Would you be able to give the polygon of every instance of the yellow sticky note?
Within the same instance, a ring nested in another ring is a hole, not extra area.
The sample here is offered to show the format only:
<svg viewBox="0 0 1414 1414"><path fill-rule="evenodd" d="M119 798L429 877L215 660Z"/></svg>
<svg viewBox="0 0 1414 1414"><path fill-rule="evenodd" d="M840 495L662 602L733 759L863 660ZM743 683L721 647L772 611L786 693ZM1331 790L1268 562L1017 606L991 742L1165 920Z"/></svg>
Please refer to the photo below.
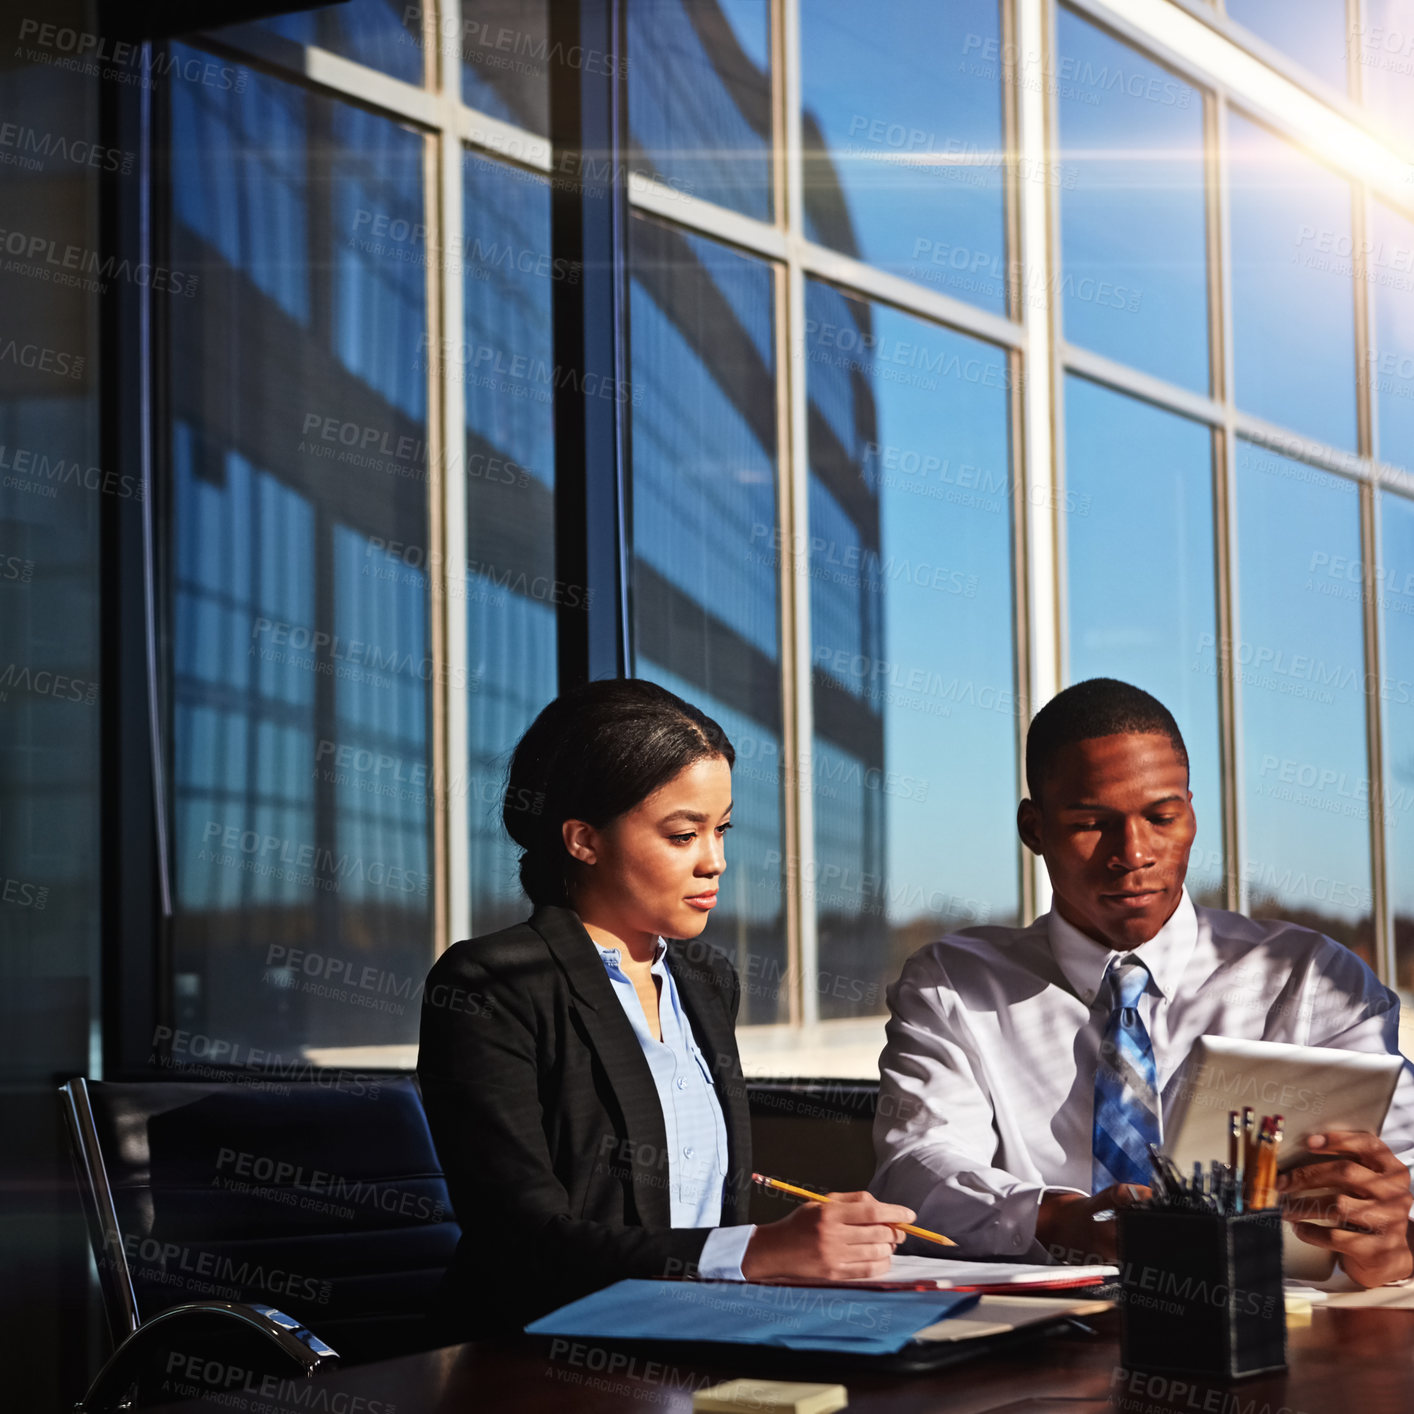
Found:
<svg viewBox="0 0 1414 1414"><path fill-rule="evenodd" d="M693 1409L700 1414L735 1414L739 1411L754 1411L758 1414L828 1414L846 1407L848 1399L845 1387L836 1385L745 1379L739 1379L698 1391L693 1397Z"/></svg>

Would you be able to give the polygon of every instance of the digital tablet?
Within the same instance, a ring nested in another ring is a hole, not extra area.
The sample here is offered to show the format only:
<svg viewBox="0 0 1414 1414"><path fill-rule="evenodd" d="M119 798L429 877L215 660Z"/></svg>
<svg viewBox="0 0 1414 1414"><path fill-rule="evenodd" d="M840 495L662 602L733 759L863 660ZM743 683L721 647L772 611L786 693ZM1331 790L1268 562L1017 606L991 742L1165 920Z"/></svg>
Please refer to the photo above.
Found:
<svg viewBox="0 0 1414 1414"><path fill-rule="evenodd" d="M1250 1105L1258 1119L1277 1114L1284 1116L1284 1135L1277 1168L1284 1171L1322 1158L1304 1147L1309 1136L1337 1129L1381 1132L1403 1064L1403 1057L1206 1035L1199 1038L1177 1079L1177 1090L1163 1145L1182 1173L1191 1173L1194 1163L1227 1162L1230 1112ZM1316 1281L1330 1275L1334 1265L1333 1253L1300 1241L1288 1227L1284 1233L1284 1263L1287 1276Z"/></svg>

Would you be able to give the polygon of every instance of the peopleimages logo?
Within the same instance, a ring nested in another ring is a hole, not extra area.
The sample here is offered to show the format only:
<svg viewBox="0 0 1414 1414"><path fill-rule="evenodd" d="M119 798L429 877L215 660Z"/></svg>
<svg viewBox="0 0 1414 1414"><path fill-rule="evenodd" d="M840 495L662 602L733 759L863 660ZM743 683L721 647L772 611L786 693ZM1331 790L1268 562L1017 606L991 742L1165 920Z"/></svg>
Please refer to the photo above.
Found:
<svg viewBox="0 0 1414 1414"><path fill-rule="evenodd" d="M357 881L398 893L428 894L430 881L427 873L359 855L340 854L314 843L243 828L238 824L207 820L202 838L207 847L197 853L198 861L232 865L252 873L267 874L318 887L327 892L337 892L344 881Z"/></svg>
<svg viewBox="0 0 1414 1414"><path fill-rule="evenodd" d="M168 77L224 91L245 92L249 72L196 54L183 55L160 46L111 39L105 35L26 17L19 22L18 39L23 42L14 52L14 57L137 87L150 88L155 78Z"/></svg>
<svg viewBox="0 0 1414 1414"><path fill-rule="evenodd" d="M275 1189L294 1190L315 1199L327 1199L357 1208L371 1208L405 1217L414 1216L428 1223L440 1222L445 1214L444 1204L430 1194L402 1190L390 1184L372 1179L353 1177L312 1168L286 1160L221 1146L215 1166L223 1187L263 1196L265 1191L258 1185L269 1185Z"/></svg>
<svg viewBox="0 0 1414 1414"><path fill-rule="evenodd" d="M271 1414L287 1414L297 1408L321 1414L396 1414L396 1405L376 1398L349 1394L346 1390L330 1389L327 1382L313 1383L301 1378L267 1374L210 1358L209 1354L194 1354L173 1349L166 1358L163 1391L171 1384L174 1393L183 1397L201 1398L215 1406L231 1409L267 1411Z"/></svg>

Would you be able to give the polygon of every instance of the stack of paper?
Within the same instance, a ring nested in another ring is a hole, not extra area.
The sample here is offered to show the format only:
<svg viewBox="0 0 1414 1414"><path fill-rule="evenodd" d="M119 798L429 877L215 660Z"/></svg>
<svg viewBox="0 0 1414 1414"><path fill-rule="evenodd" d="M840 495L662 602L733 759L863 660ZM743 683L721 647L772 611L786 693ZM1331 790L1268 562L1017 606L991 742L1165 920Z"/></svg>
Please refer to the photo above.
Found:
<svg viewBox="0 0 1414 1414"><path fill-rule="evenodd" d="M1333 1284L1317 1287L1290 1281L1283 1283L1289 1308L1292 1302L1303 1302L1310 1306L1363 1309L1377 1308L1394 1309L1414 1309L1414 1280L1366 1289L1357 1287L1347 1279L1342 1283L1345 1289L1332 1289Z"/></svg>
<svg viewBox="0 0 1414 1414"><path fill-rule="evenodd" d="M1036 1295L1014 1296L983 1295L975 1306L959 1313L950 1319L919 1331L915 1334L915 1340L933 1342L957 1342L1004 1334L1032 1325L1097 1315L1113 1308L1110 1301L1078 1301L1074 1298L1050 1297Z"/></svg>
<svg viewBox="0 0 1414 1414"><path fill-rule="evenodd" d="M966 1290L992 1292L1017 1292L1027 1289L1040 1291L1059 1290L1105 1283L1118 1275L1118 1267L1111 1265L1071 1266L967 1261L926 1256L894 1255L888 1273L878 1278L855 1279L845 1284L869 1288L932 1287L941 1290Z"/></svg>

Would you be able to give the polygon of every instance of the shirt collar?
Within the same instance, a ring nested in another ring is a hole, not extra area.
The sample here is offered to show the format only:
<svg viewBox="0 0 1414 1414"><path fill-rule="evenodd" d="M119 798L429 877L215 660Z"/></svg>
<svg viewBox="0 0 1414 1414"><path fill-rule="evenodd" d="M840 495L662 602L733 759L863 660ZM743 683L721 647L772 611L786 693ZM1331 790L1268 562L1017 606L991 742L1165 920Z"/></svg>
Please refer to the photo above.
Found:
<svg viewBox="0 0 1414 1414"><path fill-rule="evenodd" d="M1115 959L1132 954L1145 964L1160 995L1167 1001L1172 999L1197 942L1198 924L1195 908L1185 886L1177 908L1156 936L1137 948L1124 951L1104 948L1065 920L1054 907L1046 917L1048 936L1053 955L1078 996L1089 1005L1094 1003L1109 967Z"/></svg>
<svg viewBox="0 0 1414 1414"><path fill-rule="evenodd" d="M595 946L609 974L619 973L623 976L622 959L622 950L617 947L604 947L595 942ZM657 939L651 971L661 976L665 970L663 961L666 951L666 942L661 936Z"/></svg>

